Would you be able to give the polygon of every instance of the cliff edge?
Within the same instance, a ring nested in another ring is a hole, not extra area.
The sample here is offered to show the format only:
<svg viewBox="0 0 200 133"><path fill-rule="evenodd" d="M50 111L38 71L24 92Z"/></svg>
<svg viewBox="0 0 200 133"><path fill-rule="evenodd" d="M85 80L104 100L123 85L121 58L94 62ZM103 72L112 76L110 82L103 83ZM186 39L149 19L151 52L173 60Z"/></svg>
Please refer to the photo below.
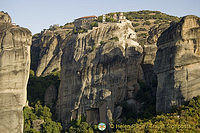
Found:
<svg viewBox="0 0 200 133"><path fill-rule="evenodd" d="M191 15L183 17L181 21L170 26L167 30L162 33L157 42L158 50L156 55L155 64L154 68L157 75L158 82L156 98L157 98L156 103L156 109L158 112L161 111L167 112L172 108L170 107L183 104L183 102L188 100L195 96L200 95L200 37L200 18Z"/></svg>
<svg viewBox="0 0 200 133"><path fill-rule="evenodd" d="M32 38L31 33L29 30L12 24L10 16L6 13L0 12L0 49L0 131L4 133L23 133L23 108L26 103L26 88L28 80L29 75L30 63L30 47Z"/></svg>
<svg viewBox="0 0 200 133"><path fill-rule="evenodd" d="M86 116L87 122L96 124L100 121L106 123L119 117L122 112L122 106L120 106L122 101L126 101L133 109L137 110L139 104L134 99L135 95L140 88L138 82L143 76L142 69L140 65L142 61L142 54L143 50L141 46L136 42L137 38L135 31L130 22L124 22L120 23L99 23L99 26L92 29L85 33L77 34L73 34L70 41L68 41L63 50L64 53L62 57L61 66L61 79L56 110L58 118L64 123L66 123L73 119L76 119L82 115Z"/></svg>

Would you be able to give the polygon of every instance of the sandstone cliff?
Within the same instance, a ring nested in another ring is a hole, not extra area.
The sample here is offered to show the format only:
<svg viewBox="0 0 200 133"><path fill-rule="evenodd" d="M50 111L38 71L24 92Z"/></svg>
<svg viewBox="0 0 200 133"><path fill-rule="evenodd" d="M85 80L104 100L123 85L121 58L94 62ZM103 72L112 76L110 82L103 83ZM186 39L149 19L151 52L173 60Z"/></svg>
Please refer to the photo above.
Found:
<svg viewBox="0 0 200 133"><path fill-rule="evenodd" d="M62 51L62 45L64 44L63 42L66 38L66 37L69 32L63 29L62 29L54 31L46 30L45 30L40 33L33 36L33 39L31 49L31 69L35 71L37 77L38 76L45 76L53 72L60 71L60 66Z"/></svg>
<svg viewBox="0 0 200 133"><path fill-rule="evenodd" d="M183 101L188 100L195 96L200 95L200 49L200 19L195 16L187 16L182 18L182 20L178 23L174 24L168 28L165 32L163 32L159 38L157 43L158 49L156 56L155 65L155 71L157 75L158 80L158 84L156 98L157 98L156 103L156 111L169 111L173 105L181 105Z"/></svg>
<svg viewBox="0 0 200 133"><path fill-rule="evenodd" d="M154 92L155 93L156 93L157 81L157 77L154 71L154 67L153 69L155 58L156 58L157 46L156 44L158 39L162 32L166 30L169 26L169 24L159 24L161 25L156 25L152 27L151 28L149 31L147 40L146 41L145 45L143 45L143 55L144 55L142 63L142 67L144 75L145 81L146 86L151 88Z"/></svg>
<svg viewBox="0 0 200 133"><path fill-rule="evenodd" d="M0 66L0 132L5 133L23 133L23 108L26 103L26 88L28 80L29 75L30 63L30 53L31 37L32 39L31 33L28 29L22 28L18 26L11 24L11 20L10 16L6 13L0 11Z"/></svg>
<svg viewBox="0 0 200 133"><path fill-rule="evenodd" d="M76 119L81 114L86 115L88 123L107 122L120 116L122 109L120 105L122 101L126 100L129 105L137 110L137 101L134 100L135 95L139 89L138 81L142 79L143 75L141 65L143 48L136 42L136 34L130 22L124 22L122 23L109 23L105 24L99 23L99 26L94 28L86 33L78 34L73 34L71 38L67 43L62 57L61 68L61 82L59 90L57 105L57 109L56 111L59 119L64 123L65 123L72 119Z"/></svg>

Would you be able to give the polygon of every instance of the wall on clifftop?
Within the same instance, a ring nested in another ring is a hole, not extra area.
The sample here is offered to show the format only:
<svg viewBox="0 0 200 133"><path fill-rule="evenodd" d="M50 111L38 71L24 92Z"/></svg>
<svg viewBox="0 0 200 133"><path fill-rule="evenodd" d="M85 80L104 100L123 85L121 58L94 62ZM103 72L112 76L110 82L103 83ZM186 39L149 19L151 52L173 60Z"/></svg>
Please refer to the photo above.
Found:
<svg viewBox="0 0 200 133"><path fill-rule="evenodd" d="M166 112L170 110L173 105L182 105L183 101L188 100L195 96L200 95L200 18L193 16L187 16L182 18L181 22L171 25L167 30L163 32L159 38L157 43L158 49L155 62L155 71L157 75L158 80L158 84L156 98L157 98L156 103L156 111L162 111Z"/></svg>
<svg viewBox="0 0 200 133"><path fill-rule="evenodd" d="M0 12L0 49L0 132L5 133L23 133L23 108L26 103L26 89L29 75L30 63L30 48L32 36L31 37L31 32L27 29L11 24L11 20L10 16L6 13Z"/></svg>
<svg viewBox="0 0 200 133"><path fill-rule="evenodd" d="M111 23L103 24L99 23L99 26L94 28L86 33L78 34L74 34L67 43L62 57L61 66L61 82L59 90L56 113L59 119L64 123L68 122L72 119L78 118L81 114L86 116L89 123L108 122L113 119L118 118L121 114L122 109L121 102L126 101L133 109L137 110L139 103L134 100L135 95L139 89L138 81L143 79L143 75L141 66L143 49L136 41L136 34L130 22L124 22L122 23Z"/></svg>

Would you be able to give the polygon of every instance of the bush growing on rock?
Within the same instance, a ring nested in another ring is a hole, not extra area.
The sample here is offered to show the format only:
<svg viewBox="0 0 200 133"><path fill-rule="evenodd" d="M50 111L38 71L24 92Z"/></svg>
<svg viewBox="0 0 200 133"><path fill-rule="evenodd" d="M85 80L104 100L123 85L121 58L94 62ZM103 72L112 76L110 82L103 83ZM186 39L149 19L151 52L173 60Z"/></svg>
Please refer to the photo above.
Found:
<svg viewBox="0 0 200 133"><path fill-rule="evenodd" d="M40 133L38 132L47 133L60 133L62 129L61 123L53 121L51 117L52 117L52 115L49 108L45 106L42 106L38 100L34 106L35 107L24 107L23 113L24 115L24 132L27 133Z"/></svg>

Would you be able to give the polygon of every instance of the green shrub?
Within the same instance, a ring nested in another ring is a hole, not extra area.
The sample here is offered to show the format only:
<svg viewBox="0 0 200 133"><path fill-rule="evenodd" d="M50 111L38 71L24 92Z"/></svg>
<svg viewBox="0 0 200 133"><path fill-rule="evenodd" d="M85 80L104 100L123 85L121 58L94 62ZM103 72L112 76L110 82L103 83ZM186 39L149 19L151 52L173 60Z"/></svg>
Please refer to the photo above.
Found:
<svg viewBox="0 0 200 133"><path fill-rule="evenodd" d="M135 32L144 31L148 31L144 28L137 28L136 27Z"/></svg>
<svg viewBox="0 0 200 133"><path fill-rule="evenodd" d="M147 33L142 33L137 35L139 36L137 37L141 37L146 38L147 37Z"/></svg>
<svg viewBox="0 0 200 133"><path fill-rule="evenodd" d="M132 26L135 27L139 26L141 24L137 23L132 23Z"/></svg>
<svg viewBox="0 0 200 133"><path fill-rule="evenodd" d="M83 116L82 116L77 120L73 120L67 125L69 125L69 129L66 130L67 132L72 133L93 133L94 131L93 127L89 124L86 122L86 118Z"/></svg>
<svg viewBox="0 0 200 133"><path fill-rule="evenodd" d="M173 109L171 113L165 113L159 114L153 117L152 116L148 118L141 119L137 119L137 121L135 121L130 119L131 122L132 120L133 127L129 132L200 132L200 122L199 124L200 118L200 96L199 96L192 99L188 102L187 102L183 105L174 109ZM117 130L121 131L126 132L129 130L123 129ZM122 124L128 123L129 120L128 120L124 123Z"/></svg>
<svg viewBox="0 0 200 133"><path fill-rule="evenodd" d="M101 46L102 45L106 44L106 42L102 41L100 41Z"/></svg>
<svg viewBox="0 0 200 133"><path fill-rule="evenodd" d="M51 117L52 117L52 115L49 108L45 106L42 106L38 100L34 106L35 107L24 107L23 111L24 117L24 132L27 133L35 133L39 132L46 133L60 133L62 129L61 123L53 121ZM40 128L38 132L36 129L34 129L33 121L35 120L40 120L43 122L40 124Z"/></svg>
<svg viewBox="0 0 200 133"><path fill-rule="evenodd" d="M93 27L98 27L98 22L95 21L91 23L90 26Z"/></svg>
<svg viewBox="0 0 200 133"><path fill-rule="evenodd" d="M103 16L99 16L97 19L98 22L102 22L103 18Z"/></svg>
<svg viewBox="0 0 200 133"><path fill-rule="evenodd" d="M151 22L150 21L146 21L142 24L145 25L151 25Z"/></svg>
<svg viewBox="0 0 200 133"><path fill-rule="evenodd" d="M35 103L35 101L41 101L41 103L44 103L44 97L46 89L51 85L53 85L58 89L60 82L60 76L59 78L60 73L58 72L56 72L51 75L46 76L44 77L30 76L27 87L27 98L30 103Z"/></svg>

